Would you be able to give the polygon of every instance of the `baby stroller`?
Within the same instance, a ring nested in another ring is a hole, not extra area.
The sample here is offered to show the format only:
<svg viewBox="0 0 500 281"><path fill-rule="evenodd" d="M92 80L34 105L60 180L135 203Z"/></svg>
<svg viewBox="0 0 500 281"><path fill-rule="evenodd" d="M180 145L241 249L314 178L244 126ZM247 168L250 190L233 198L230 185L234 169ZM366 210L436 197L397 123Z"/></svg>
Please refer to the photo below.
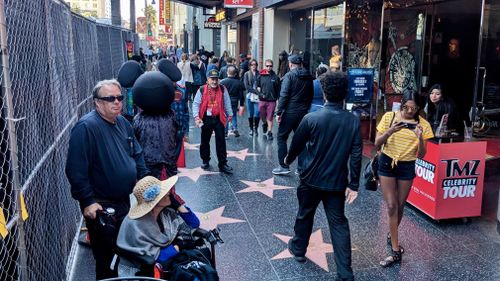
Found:
<svg viewBox="0 0 500 281"><path fill-rule="evenodd" d="M215 245L219 243L224 243L219 234L219 229L214 229L209 231L199 228L192 231L192 241L189 242L190 247L183 248L179 254L163 265L157 263L153 265L146 264L135 255L122 250L118 250L118 255L115 255L112 265L113 268L117 268L119 277L108 279L105 281L124 280L194 280L195 277L201 280L218 280L215 261ZM145 277L140 279L136 277Z"/></svg>

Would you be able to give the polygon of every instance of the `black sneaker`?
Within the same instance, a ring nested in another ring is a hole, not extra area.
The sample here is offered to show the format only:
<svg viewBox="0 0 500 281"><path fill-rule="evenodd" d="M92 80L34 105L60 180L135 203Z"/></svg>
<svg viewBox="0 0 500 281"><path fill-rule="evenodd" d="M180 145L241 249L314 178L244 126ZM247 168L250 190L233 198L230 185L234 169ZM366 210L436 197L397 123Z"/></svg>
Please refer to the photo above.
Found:
<svg viewBox="0 0 500 281"><path fill-rule="evenodd" d="M285 175L290 173L291 172L289 168L285 168L285 167L280 166L272 170L272 173L276 175Z"/></svg>
<svg viewBox="0 0 500 281"><path fill-rule="evenodd" d="M207 170L210 166L209 162L204 162L201 166L202 169Z"/></svg>
<svg viewBox="0 0 500 281"><path fill-rule="evenodd" d="M273 140L273 136L271 132L269 131L267 134L267 140Z"/></svg>
<svg viewBox="0 0 500 281"><path fill-rule="evenodd" d="M240 135L238 131L239 130L234 130L233 132L235 137L239 137Z"/></svg>
<svg viewBox="0 0 500 281"><path fill-rule="evenodd" d="M297 262L302 263L306 262L306 260L305 256L298 256L293 252L291 242L292 244L292 240L291 238L288 242L288 251L292 254L294 258Z"/></svg>
<svg viewBox="0 0 500 281"><path fill-rule="evenodd" d="M223 173L230 174L234 173L233 172L233 169L229 166L227 164L223 164L225 165L219 166L219 171Z"/></svg>
<svg viewBox="0 0 500 281"><path fill-rule="evenodd" d="M253 136L254 133L253 130L250 130L249 132L249 136Z"/></svg>

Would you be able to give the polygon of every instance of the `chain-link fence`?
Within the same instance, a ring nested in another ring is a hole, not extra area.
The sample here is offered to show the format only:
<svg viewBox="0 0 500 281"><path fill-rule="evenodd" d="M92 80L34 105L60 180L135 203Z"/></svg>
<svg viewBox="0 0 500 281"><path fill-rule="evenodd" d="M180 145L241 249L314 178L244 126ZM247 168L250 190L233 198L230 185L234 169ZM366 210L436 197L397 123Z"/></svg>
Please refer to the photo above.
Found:
<svg viewBox="0 0 500 281"><path fill-rule="evenodd" d="M73 243L82 217L76 201L71 198L69 186L64 171L67 147L71 128L81 115L92 108L90 96L92 87L100 80L115 77L120 66L126 58L126 40L132 41L138 47L138 37L129 31L96 23L71 13L69 7L61 0L0 0L0 30L1 58L0 80L1 84L0 113L0 227L0 280L65 280L67 276L67 266L72 258Z"/></svg>

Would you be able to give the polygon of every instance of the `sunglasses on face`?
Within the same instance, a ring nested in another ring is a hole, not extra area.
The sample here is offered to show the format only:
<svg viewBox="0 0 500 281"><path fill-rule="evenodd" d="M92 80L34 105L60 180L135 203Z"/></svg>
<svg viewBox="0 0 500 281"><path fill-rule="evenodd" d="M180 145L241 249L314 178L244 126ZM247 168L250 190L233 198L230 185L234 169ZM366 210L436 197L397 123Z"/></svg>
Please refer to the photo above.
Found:
<svg viewBox="0 0 500 281"><path fill-rule="evenodd" d="M124 97L123 95L118 95L120 96L110 96L100 97L96 97L96 99L102 100L108 102L115 102L113 101L118 100L119 102L123 101Z"/></svg>
<svg viewBox="0 0 500 281"><path fill-rule="evenodd" d="M420 108L417 106L414 107L405 105L401 107L403 108L402 109L406 111L410 110L415 111L416 111Z"/></svg>
<svg viewBox="0 0 500 281"><path fill-rule="evenodd" d="M266 65L266 67L273 67L273 65Z"/></svg>

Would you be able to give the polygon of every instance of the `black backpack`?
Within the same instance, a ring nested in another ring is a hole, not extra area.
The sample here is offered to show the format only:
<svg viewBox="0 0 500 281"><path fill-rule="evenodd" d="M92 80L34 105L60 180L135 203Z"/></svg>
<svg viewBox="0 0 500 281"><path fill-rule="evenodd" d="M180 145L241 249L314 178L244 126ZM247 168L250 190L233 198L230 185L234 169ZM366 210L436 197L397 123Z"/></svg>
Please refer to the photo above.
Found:
<svg viewBox="0 0 500 281"><path fill-rule="evenodd" d="M210 253L207 247L204 249L197 249L183 250L176 256L166 264L163 270L168 272L169 278L168 280L177 281L192 281L196 280L203 281L218 281L219 279L217 272L211 264L209 259Z"/></svg>

